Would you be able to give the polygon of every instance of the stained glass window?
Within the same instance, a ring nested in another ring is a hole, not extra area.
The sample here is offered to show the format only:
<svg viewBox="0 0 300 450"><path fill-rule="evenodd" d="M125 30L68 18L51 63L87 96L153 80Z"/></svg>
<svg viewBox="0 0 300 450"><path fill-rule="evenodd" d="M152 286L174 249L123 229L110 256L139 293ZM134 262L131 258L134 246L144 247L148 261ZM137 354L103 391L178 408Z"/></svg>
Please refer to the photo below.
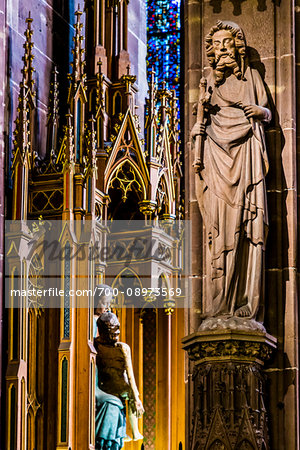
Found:
<svg viewBox="0 0 300 450"><path fill-rule="evenodd" d="M180 62L180 0L147 0L147 31L148 53L147 59L148 71L148 78L153 67L155 71L156 82L166 81L168 89L175 89L177 97L179 98Z"/></svg>

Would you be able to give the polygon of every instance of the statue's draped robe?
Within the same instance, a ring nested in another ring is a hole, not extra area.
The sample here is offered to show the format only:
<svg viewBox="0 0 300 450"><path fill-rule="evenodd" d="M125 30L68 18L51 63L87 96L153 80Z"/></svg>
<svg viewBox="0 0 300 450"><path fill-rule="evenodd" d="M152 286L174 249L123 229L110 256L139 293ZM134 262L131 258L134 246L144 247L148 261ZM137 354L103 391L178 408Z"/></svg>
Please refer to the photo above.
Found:
<svg viewBox="0 0 300 450"><path fill-rule="evenodd" d="M95 430L96 450L118 450L122 448L124 444L123 442L126 435L126 414L125 407L122 402L118 397L106 393L99 388L98 370L96 366L96 385L95 389L96 405ZM94 317L94 337L96 339L97 331L96 321Z"/></svg>
<svg viewBox="0 0 300 450"><path fill-rule="evenodd" d="M268 222L266 197L265 176L268 170L268 162L265 145L263 125L256 120L253 126L246 117L241 105L256 105L267 107L267 96L261 77L257 71L248 67L245 73L246 81L238 80L233 74L219 87L214 86L213 76L207 80L213 91L210 103L215 106L207 125L203 156L204 168L197 177L196 188L197 197L205 225L209 247L208 255L210 270L210 315L232 315L238 307L248 302L252 303L251 316L255 316L261 295L263 263L263 253ZM266 109L266 115L270 116L270 111Z"/></svg>

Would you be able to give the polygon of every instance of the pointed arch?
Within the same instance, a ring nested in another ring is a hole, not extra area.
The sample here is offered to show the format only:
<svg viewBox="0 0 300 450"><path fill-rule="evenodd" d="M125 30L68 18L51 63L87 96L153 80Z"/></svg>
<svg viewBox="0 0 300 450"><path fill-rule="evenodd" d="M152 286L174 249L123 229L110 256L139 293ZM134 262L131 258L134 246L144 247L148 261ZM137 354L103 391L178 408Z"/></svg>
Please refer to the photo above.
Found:
<svg viewBox="0 0 300 450"><path fill-rule="evenodd" d="M155 192L156 192L156 197L158 212L159 216L161 214L172 214L172 204L174 197L171 190L166 176L166 172L162 171L159 178L158 179Z"/></svg>
<svg viewBox="0 0 300 450"><path fill-rule="evenodd" d="M111 200L108 206L108 219L121 220L123 219L128 220L140 220L144 218L143 214L139 211L139 203L146 199L146 186L137 166L131 161L131 160L125 159L119 163L112 172L107 185L107 193Z"/></svg>
<svg viewBox="0 0 300 450"><path fill-rule="evenodd" d="M106 184L106 193L108 193L108 189L110 188L112 181L116 174L118 170L120 170L124 165L128 164L128 165L133 171L136 176L141 188L141 191L143 195L143 199L146 199L147 192L147 188L143 176L138 167L134 162L126 158L124 158L114 167Z"/></svg>
<svg viewBox="0 0 300 450"><path fill-rule="evenodd" d="M138 296L134 295L134 289L138 288L141 290L143 287L141 280L137 273L132 268L124 267L115 278L112 284L112 289L117 288L119 293L117 303L118 307L123 307L127 305L132 303L132 300L137 298Z"/></svg>
<svg viewBox="0 0 300 450"><path fill-rule="evenodd" d="M122 112L122 97L120 92L118 89L113 95L113 116Z"/></svg>
<svg viewBox="0 0 300 450"><path fill-rule="evenodd" d="M117 164L121 163L123 158L132 161L141 175L146 186L149 184L150 180L149 172L137 129L131 111L128 109L123 119L123 121L116 137L107 162L104 175L105 179L104 184L104 190L107 186L112 172L115 168ZM129 131L130 138L126 135Z"/></svg>

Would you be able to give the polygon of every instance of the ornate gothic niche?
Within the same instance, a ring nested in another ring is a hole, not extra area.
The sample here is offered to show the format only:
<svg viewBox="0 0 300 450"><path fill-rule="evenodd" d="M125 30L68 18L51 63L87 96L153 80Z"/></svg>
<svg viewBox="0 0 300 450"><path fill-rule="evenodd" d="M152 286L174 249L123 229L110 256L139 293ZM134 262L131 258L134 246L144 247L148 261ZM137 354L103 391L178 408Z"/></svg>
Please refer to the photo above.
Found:
<svg viewBox="0 0 300 450"><path fill-rule="evenodd" d="M112 115L117 118L122 111L122 97L120 92L118 91L117 91L113 94L112 105Z"/></svg>
<svg viewBox="0 0 300 450"><path fill-rule="evenodd" d="M123 308L134 307L136 302L139 307L141 303L140 297L142 297L142 291L143 286L140 278L136 272L130 268L126 268L121 271L114 280L112 286L113 288L117 288L119 293L117 300L117 305L118 309ZM140 292L140 295L132 295ZM120 311L121 315L123 313Z"/></svg>
<svg viewBox="0 0 300 450"><path fill-rule="evenodd" d="M129 161L126 161L116 168L111 178L108 189L108 194L111 200L108 207L108 220L143 220L144 216L139 209L139 204L144 198L145 189L144 188L142 178L133 164Z"/></svg>

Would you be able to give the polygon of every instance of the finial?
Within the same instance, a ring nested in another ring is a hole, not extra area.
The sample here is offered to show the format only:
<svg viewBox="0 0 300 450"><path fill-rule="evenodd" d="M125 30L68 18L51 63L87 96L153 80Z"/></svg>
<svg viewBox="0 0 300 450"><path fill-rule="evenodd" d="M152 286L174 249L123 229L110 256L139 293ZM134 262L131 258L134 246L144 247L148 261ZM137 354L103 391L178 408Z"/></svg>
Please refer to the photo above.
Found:
<svg viewBox="0 0 300 450"><path fill-rule="evenodd" d="M154 66L152 66L151 73L151 83L153 83L154 85L155 81L155 73Z"/></svg>
<svg viewBox="0 0 300 450"><path fill-rule="evenodd" d="M94 128L94 124L96 121L93 114L92 114L90 119L89 120L90 124L91 122L91 127Z"/></svg>
<svg viewBox="0 0 300 450"><path fill-rule="evenodd" d="M101 75L102 71L101 67L102 65L102 61L100 57L99 58L99 59L97 63L98 67L98 71Z"/></svg>
<svg viewBox="0 0 300 450"><path fill-rule="evenodd" d="M130 64L128 64L126 70L127 68L127 73L122 76L121 79L125 86L125 99L126 97L125 105L130 108L132 109L133 108L132 103L130 100L130 99L132 96L131 85L133 85L136 80L136 76L134 75L130 75Z"/></svg>

